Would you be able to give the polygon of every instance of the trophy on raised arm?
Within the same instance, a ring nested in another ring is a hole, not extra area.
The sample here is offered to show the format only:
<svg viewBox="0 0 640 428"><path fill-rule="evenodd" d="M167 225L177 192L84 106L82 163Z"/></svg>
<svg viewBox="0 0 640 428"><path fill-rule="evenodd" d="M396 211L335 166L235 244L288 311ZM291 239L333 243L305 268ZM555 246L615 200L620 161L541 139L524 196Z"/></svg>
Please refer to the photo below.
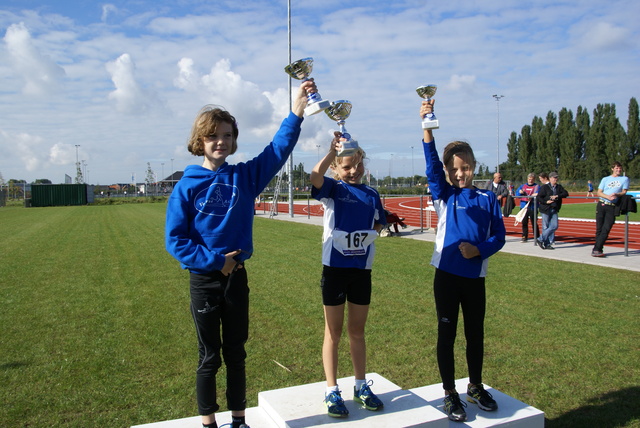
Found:
<svg viewBox="0 0 640 428"><path fill-rule="evenodd" d="M308 80L313 68L313 58L309 57L296 61L285 67L285 72L295 79L304 81ZM308 93L307 96L308 103L304 111L307 116L313 115L322 111L329 107L330 102L322 99L319 93L315 92L316 93Z"/></svg>
<svg viewBox="0 0 640 428"><path fill-rule="evenodd" d="M428 101L435 95L437 89L437 85L425 85L417 88L416 91L420 97ZM428 114L423 118L422 125L423 129L438 129L439 125L438 120L433 112Z"/></svg>
<svg viewBox="0 0 640 428"><path fill-rule="evenodd" d="M342 136L347 141L343 141L341 149L338 151L337 156L340 157L350 156L354 154L358 148L358 142L350 137L352 136L347 131L345 127L345 120L350 116L352 105L348 100L340 100L331 103L329 107L325 111L329 118L337 122Z"/></svg>

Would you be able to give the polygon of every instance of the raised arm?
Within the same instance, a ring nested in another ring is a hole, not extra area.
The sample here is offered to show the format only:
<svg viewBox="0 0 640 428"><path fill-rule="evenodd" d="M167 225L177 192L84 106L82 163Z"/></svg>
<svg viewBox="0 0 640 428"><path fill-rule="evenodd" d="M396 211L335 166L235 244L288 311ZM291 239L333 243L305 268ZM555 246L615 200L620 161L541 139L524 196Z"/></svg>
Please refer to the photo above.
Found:
<svg viewBox="0 0 640 428"><path fill-rule="evenodd" d="M317 88L313 78L302 82L293 100L292 108L292 112L299 117L303 117L304 113L304 110L307 105L307 94L317 92Z"/></svg>
<svg viewBox="0 0 640 428"><path fill-rule="evenodd" d="M310 180L313 186L317 189L321 189L323 185L324 181L324 176L331 164L334 160L336 156L337 151L340 147L340 138L342 134L338 131L334 131L334 138L331 142L330 146L329 151L313 168L310 176Z"/></svg>

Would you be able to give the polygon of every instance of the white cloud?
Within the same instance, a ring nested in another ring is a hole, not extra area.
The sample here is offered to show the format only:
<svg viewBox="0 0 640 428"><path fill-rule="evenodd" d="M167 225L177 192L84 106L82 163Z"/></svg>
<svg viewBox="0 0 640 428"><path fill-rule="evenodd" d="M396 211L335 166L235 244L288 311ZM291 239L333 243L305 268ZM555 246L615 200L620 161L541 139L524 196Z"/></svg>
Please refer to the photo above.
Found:
<svg viewBox="0 0 640 428"><path fill-rule="evenodd" d="M451 77L448 85L449 89L456 91L462 91L466 93L473 93L475 88L476 76L468 75L459 75L455 74L451 76Z"/></svg>
<svg viewBox="0 0 640 428"><path fill-rule="evenodd" d="M109 17L109 15L111 15L117 12L118 10L116 6L112 4L108 3L109 4L104 4L102 5L102 9L101 22L106 23Z"/></svg>
<svg viewBox="0 0 640 428"><path fill-rule="evenodd" d="M54 165L67 165L75 163L75 155L76 157L75 147L69 144L59 143L55 143L51 148L49 152L49 162Z"/></svg>
<svg viewBox="0 0 640 428"><path fill-rule="evenodd" d="M598 22L593 27L589 28L583 36L583 40L586 46L597 51L603 51L627 49L631 46L630 41L632 36L630 31L626 28L620 27L607 22Z"/></svg>
<svg viewBox="0 0 640 428"><path fill-rule="evenodd" d="M13 71L24 81L23 94L40 96L56 92L59 88L65 75L64 69L58 65L49 57L41 53L33 43L29 32L24 23L10 25L6 32L4 39L8 50Z"/></svg>
<svg viewBox="0 0 640 428"><path fill-rule="evenodd" d="M117 60L107 63L106 67L107 71L111 74L111 78L116 88L115 90L109 93L108 97L116 102L117 111L127 114L140 115L146 113L158 104L157 96L150 90L143 88L137 81L135 77L135 65L128 54L124 53Z"/></svg>

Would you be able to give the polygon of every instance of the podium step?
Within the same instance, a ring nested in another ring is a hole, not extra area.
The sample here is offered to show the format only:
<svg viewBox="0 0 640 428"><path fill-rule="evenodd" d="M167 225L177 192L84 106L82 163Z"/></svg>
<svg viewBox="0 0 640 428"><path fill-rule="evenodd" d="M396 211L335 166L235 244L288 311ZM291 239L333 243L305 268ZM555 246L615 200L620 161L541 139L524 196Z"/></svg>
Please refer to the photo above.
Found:
<svg viewBox="0 0 640 428"><path fill-rule="evenodd" d="M424 427L431 428L460 428L469 427L478 428L493 427L526 428L544 428L544 416L543 412L486 385L485 389L491 393L498 403L499 409L494 412L486 412L481 410L474 404L466 402L466 389L468 378L456 380L456 386L462 400L468 404L466 408L468 419L465 423L449 421L443 410L443 392L441 384L432 385L408 390L404 390L376 373L367 374L367 380L373 380L372 389L384 403L384 408L379 411L368 411L353 401L354 377L340 378L338 384L343 390L341 394L350 413L347 419L332 418L327 415L323 400L326 385L325 381L262 392L258 394L259 406L246 409L246 419L251 428L305 428L309 427L374 428ZM200 416L181 419L138 425L131 428L201 428ZM219 426L232 421L230 411L216 414Z"/></svg>
<svg viewBox="0 0 640 428"><path fill-rule="evenodd" d="M456 389L460 395L460 399L466 404L467 422L463 423L457 422L451 422L451 427L471 427L475 428L498 427L521 428L544 428L544 412L541 411L484 384L486 390L491 394L498 404L498 409L493 412L487 412L479 409L476 404L468 403L466 392L469 379L465 378L456 380ZM443 412L443 392L441 384L437 384L409 390L413 393L427 401L430 405Z"/></svg>
<svg viewBox="0 0 640 428"><path fill-rule="evenodd" d="M443 428L449 427L446 415L432 407L424 399L409 391L404 390L376 373L366 375L368 380L373 380L372 390L384 402L384 408L379 411L368 411L353 401L354 377L342 378L337 381L342 390L342 396L350 413L347 419L328 417L323 401L326 385L324 381L316 383L263 392L258 395L259 405L273 420L279 428L334 427L339 426L345 428L360 427L375 428L408 427Z"/></svg>

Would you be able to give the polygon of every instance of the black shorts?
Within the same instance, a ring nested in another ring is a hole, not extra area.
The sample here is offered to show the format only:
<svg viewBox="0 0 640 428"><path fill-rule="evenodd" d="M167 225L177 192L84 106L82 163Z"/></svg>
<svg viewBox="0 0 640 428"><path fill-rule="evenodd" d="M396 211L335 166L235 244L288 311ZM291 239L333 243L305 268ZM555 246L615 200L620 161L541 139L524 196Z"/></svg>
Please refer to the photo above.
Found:
<svg viewBox="0 0 640 428"><path fill-rule="evenodd" d="M339 268L331 267L324 265L322 274L321 285L323 305L330 306L337 306L345 303L345 301L360 305L370 305L372 287L371 280L371 269L347 268Z"/></svg>

